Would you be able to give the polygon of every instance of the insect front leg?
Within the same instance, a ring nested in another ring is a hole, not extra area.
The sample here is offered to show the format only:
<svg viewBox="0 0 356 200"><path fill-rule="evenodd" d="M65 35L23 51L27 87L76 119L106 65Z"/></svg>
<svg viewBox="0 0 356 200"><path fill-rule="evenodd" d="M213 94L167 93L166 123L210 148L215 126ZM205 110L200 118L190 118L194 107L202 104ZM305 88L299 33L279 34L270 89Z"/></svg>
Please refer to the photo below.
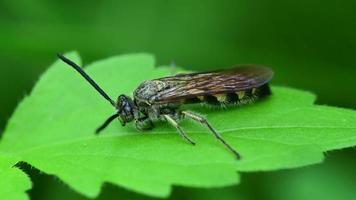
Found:
<svg viewBox="0 0 356 200"><path fill-rule="evenodd" d="M190 143L190 144L195 145L195 142L190 138L189 137L185 132L179 125L177 121L173 119L170 115L163 115L167 122L169 123L176 128L178 132L183 138L184 139Z"/></svg>
<svg viewBox="0 0 356 200"><path fill-rule="evenodd" d="M182 111L181 113L185 116L190 118L204 125L209 128L209 129L218 140L225 146L234 154L235 154L236 158L239 159L241 158L240 154L224 140L221 136L210 124L207 120L207 119L199 115L189 111Z"/></svg>
<svg viewBox="0 0 356 200"><path fill-rule="evenodd" d="M143 118L140 118L135 121L135 125L136 129L141 131L150 130L154 127L153 122L147 117Z"/></svg>

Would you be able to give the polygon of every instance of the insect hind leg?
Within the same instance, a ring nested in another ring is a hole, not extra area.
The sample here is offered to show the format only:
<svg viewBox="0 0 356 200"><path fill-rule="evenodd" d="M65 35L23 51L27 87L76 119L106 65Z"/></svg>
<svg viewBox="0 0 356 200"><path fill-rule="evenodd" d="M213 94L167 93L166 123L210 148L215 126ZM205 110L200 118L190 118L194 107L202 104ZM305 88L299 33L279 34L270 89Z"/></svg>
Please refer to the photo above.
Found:
<svg viewBox="0 0 356 200"><path fill-rule="evenodd" d="M206 126L221 143L226 147L235 155L237 159L240 159L241 157L239 153L223 139L219 133L213 128L207 120L207 119L192 112L188 111L182 111L182 113L183 115L192 119Z"/></svg>
<svg viewBox="0 0 356 200"><path fill-rule="evenodd" d="M167 121L168 122L177 129L178 132L183 138L184 139L188 142L193 145L195 145L195 143L185 132L179 125L177 121L173 119L170 115L163 115L164 117Z"/></svg>

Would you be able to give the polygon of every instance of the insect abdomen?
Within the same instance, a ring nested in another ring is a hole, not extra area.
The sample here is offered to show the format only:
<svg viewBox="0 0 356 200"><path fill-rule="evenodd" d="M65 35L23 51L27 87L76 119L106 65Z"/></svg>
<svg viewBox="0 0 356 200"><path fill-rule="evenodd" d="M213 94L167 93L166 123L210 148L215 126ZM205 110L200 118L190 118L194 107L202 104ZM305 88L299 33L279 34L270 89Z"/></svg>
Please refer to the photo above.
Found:
<svg viewBox="0 0 356 200"><path fill-rule="evenodd" d="M252 88L247 90L228 93L222 94L216 94L212 95L200 96L193 98L187 99L185 103L206 103L210 105L222 106L225 105L239 105L248 104L253 102L258 99L262 98L271 94L270 88L268 84L265 84L257 88Z"/></svg>

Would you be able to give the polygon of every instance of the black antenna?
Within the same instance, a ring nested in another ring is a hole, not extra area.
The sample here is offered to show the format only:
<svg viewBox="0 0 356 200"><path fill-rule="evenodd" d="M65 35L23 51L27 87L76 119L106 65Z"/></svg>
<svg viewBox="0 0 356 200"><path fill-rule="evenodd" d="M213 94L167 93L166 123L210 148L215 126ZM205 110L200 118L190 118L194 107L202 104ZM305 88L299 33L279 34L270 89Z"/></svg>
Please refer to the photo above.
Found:
<svg viewBox="0 0 356 200"><path fill-rule="evenodd" d="M95 133L98 134L104 129L114 120L119 116L119 114L115 114L111 116L98 128L97 129Z"/></svg>
<svg viewBox="0 0 356 200"><path fill-rule="evenodd" d="M67 64L73 68L83 76L97 91L107 100L115 107L116 106L114 101L97 85L95 81L91 79L89 75L85 73L81 67L80 67L75 63L64 56L60 54L57 54L58 58L60 59Z"/></svg>

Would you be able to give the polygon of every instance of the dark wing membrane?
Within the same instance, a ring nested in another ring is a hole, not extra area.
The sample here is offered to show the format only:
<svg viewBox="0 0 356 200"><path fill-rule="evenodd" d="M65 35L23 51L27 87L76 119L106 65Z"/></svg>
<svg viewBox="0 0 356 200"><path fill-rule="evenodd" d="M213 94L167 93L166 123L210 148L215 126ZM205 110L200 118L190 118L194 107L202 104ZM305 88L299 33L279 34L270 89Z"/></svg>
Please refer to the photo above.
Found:
<svg viewBox="0 0 356 200"><path fill-rule="evenodd" d="M156 79L157 80L165 82L169 87L159 92L151 99L153 103L166 103L177 102L183 99L193 98L199 96L203 96L236 92L259 87L265 84L271 80L273 73L269 68L251 65L247 65L226 70L198 73L184 74Z"/></svg>

